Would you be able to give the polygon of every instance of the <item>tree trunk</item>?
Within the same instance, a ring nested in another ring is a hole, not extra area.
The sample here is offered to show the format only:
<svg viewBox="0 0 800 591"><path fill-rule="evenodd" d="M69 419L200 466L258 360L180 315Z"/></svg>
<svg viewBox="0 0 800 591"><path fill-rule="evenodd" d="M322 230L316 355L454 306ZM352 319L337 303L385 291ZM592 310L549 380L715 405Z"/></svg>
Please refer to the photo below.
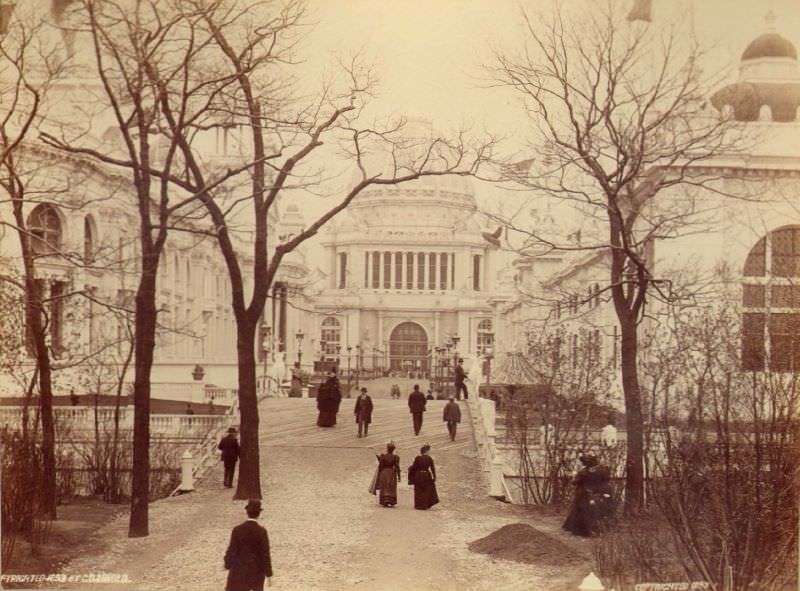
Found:
<svg viewBox="0 0 800 591"><path fill-rule="evenodd" d="M632 318L620 318L621 338L621 364L622 380L625 403L627 439L625 497L625 513L630 515L639 512L644 502L643 437L643 421L638 376L637 360L638 344L636 319Z"/></svg>
<svg viewBox="0 0 800 591"><path fill-rule="evenodd" d="M41 491L41 510L47 519L56 519L56 482L54 422L52 406L52 374L44 327L42 295L40 286L34 278L33 265L28 254L26 264L26 289L28 293L28 303L26 314L38 370L40 419L42 428L42 457L43 479Z"/></svg>
<svg viewBox="0 0 800 591"><path fill-rule="evenodd" d="M158 264L158 254L149 253L142 256L142 273L136 297L134 402L133 456L131 482L131 506L128 537L141 537L149 535L148 510L150 481L149 477L150 403L150 375L153 362L153 353L155 345L156 319L156 272Z"/></svg>
<svg viewBox="0 0 800 591"><path fill-rule="evenodd" d="M261 499L260 472L260 453L258 441L259 418L257 405L255 344L256 324L245 313L237 321L237 343L239 390L238 395L241 419L240 430L240 462L235 499Z"/></svg>

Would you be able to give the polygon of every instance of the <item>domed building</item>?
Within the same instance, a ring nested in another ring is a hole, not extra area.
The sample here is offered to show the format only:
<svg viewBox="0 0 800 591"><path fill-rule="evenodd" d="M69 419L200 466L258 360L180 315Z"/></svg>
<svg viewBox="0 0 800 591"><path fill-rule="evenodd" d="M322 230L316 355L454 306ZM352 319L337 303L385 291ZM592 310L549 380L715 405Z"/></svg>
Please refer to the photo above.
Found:
<svg viewBox="0 0 800 591"><path fill-rule="evenodd" d="M754 121L761 120L781 122L789 122L796 121L800 104L800 70L798 66L798 54L794 45L775 31L775 15L771 12L766 16L767 31L751 42L742 53L739 79L736 83L728 85L713 95L712 102L720 112L730 108L736 121Z"/></svg>
<svg viewBox="0 0 800 591"><path fill-rule="evenodd" d="M322 240L328 277L324 290L316 298L318 353L321 359L338 362L341 369L357 369L362 373L390 373L418 378L445 376L457 356L468 359L486 351L493 341L492 309L487 305L493 293L499 251L494 243L482 235L473 188L468 178L454 176L432 176L395 186L376 186L364 191L335 223L328 228Z"/></svg>

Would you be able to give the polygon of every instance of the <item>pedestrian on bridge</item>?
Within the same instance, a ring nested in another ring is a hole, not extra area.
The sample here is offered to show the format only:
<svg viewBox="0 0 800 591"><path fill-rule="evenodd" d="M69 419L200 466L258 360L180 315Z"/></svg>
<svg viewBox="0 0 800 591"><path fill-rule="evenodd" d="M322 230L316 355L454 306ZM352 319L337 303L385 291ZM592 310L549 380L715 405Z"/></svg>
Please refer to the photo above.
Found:
<svg viewBox="0 0 800 591"><path fill-rule="evenodd" d="M420 452L409 469L409 484L413 484L414 488L414 508L420 510L426 510L439 502L435 484L436 478L436 472L433 459L427 454L430 450L430 445L426 444L421 447Z"/></svg>
<svg viewBox="0 0 800 591"><path fill-rule="evenodd" d="M262 591L265 585L271 586L272 568L269 542L267 530L256 521L262 511L261 500L249 500L245 508L248 519L233 529L228 547L224 557L224 567L229 570L226 587L226 591Z"/></svg>
<svg viewBox="0 0 800 591"><path fill-rule="evenodd" d="M451 441L455 441L457 426L461 419L461 413L459 405L455 401L454 396L450 394L448 402L444 407L443 416L443 421L447 423L447 427Z"/></svg>
<svg viewBox="0 0 800 591"><path fill-rule="evenodd" d="M388 442L386 453L377 456L378 460L378 473L377 482L375 488L380 490L379 502L382 506L389 507L393 507L397 502L397 485L401 478L400 469L400 457L394 453L395 449L394 443Z"/></svg>
<svg viewBox="0 0 800 591"><path fill-rule="evenodd" d="M367 436L373 409L373 403L371 398L367 393L367 388L363 387L360 390L360 395L356 400L354 412L355 416L355 420L358 426L358 437Z"/></svg>
<svg viewBox="0 0 800 591"><path fill-rule="evenodd" d="M456 398L461 401L461 394L463 390L464 399L468 400L468 391L465 382L467 379L467 373L463 367L463 359L459 358L454 371L454 385Z"/></svg>
<svg viewBox="0 0 800 591"><path fill-rule="evenodd" d="M423 414L426 409L426 396L421 392L418 384L414 384L412 393L408 396L408 404L412 418L414 434L419 436L423 421Z"/></svg>
<svg viewBox="0 0 800 591"><path fill-rule="evenodd" d="M236 464L239 457L240 450L236 435L237 431L234 427L230 427L226 436L222 438L217 448L221 451L221 456L224 466L224 486L228 488L232 488L232 483Z"/></svg>

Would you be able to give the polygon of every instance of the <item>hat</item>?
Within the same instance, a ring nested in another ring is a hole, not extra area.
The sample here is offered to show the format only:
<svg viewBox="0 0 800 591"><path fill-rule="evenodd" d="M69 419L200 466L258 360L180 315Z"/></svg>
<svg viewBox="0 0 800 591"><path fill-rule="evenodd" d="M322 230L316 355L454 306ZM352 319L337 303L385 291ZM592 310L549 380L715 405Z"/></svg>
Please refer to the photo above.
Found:
<svg viewBox="0 0 800 591"><path fill-rule="evenodd" d="M362 393L366 393L367 392L367 388L365 387L361 387L360 390Z"/></svg>
<svg viewBox="0 0 800 591"><path fill-rule="evenodd" d="M248 513L253 512L262 512L262 505L260 500L254 499L249 499L245 508Z"/></svg>
<svg viewBox="0 0 800 591"><path fill-rule="evenodd" d="M228 433L236 433L237 431L235 427L231 427L228 429Z"/></svg>

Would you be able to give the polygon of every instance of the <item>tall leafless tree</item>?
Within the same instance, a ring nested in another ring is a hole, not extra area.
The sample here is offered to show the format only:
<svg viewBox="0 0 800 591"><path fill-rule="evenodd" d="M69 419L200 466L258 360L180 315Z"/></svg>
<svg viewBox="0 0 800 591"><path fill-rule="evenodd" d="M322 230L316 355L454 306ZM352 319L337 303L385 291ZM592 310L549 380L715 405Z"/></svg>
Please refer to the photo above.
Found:
<svg viewBox="0 0 800 591"><path fill-rule="evenodd" d="M506 178L530 188L538 199L556 199L584 221L582 240L569 242L545 236L539 228L507 223L527 237L528 243L560 250L607 250L610 254L610 271L601 293L609 295L621 331L621 376L626 414L627 446L625 510L636 512L643 504L643 413L638 368L640 327L650 299L670 299L669 283L657 275L653 266L653 244L676 236L707 216L707 207L697 195L720 195L717 175L702 168L705 163L732 148L736 139L732 123L707 109L706 96L712 81L700 71L704 54L680 23L661 24L624 21L629 6L610 0L599 5L587 3L580 15L559 3L548 16L523 14L525 41L517 51L498 51L489 70L494 84L514 90L520 95L531 127L530 170L519 171L507 166ZM601 230L592 233L593 224Z"/></svg>

